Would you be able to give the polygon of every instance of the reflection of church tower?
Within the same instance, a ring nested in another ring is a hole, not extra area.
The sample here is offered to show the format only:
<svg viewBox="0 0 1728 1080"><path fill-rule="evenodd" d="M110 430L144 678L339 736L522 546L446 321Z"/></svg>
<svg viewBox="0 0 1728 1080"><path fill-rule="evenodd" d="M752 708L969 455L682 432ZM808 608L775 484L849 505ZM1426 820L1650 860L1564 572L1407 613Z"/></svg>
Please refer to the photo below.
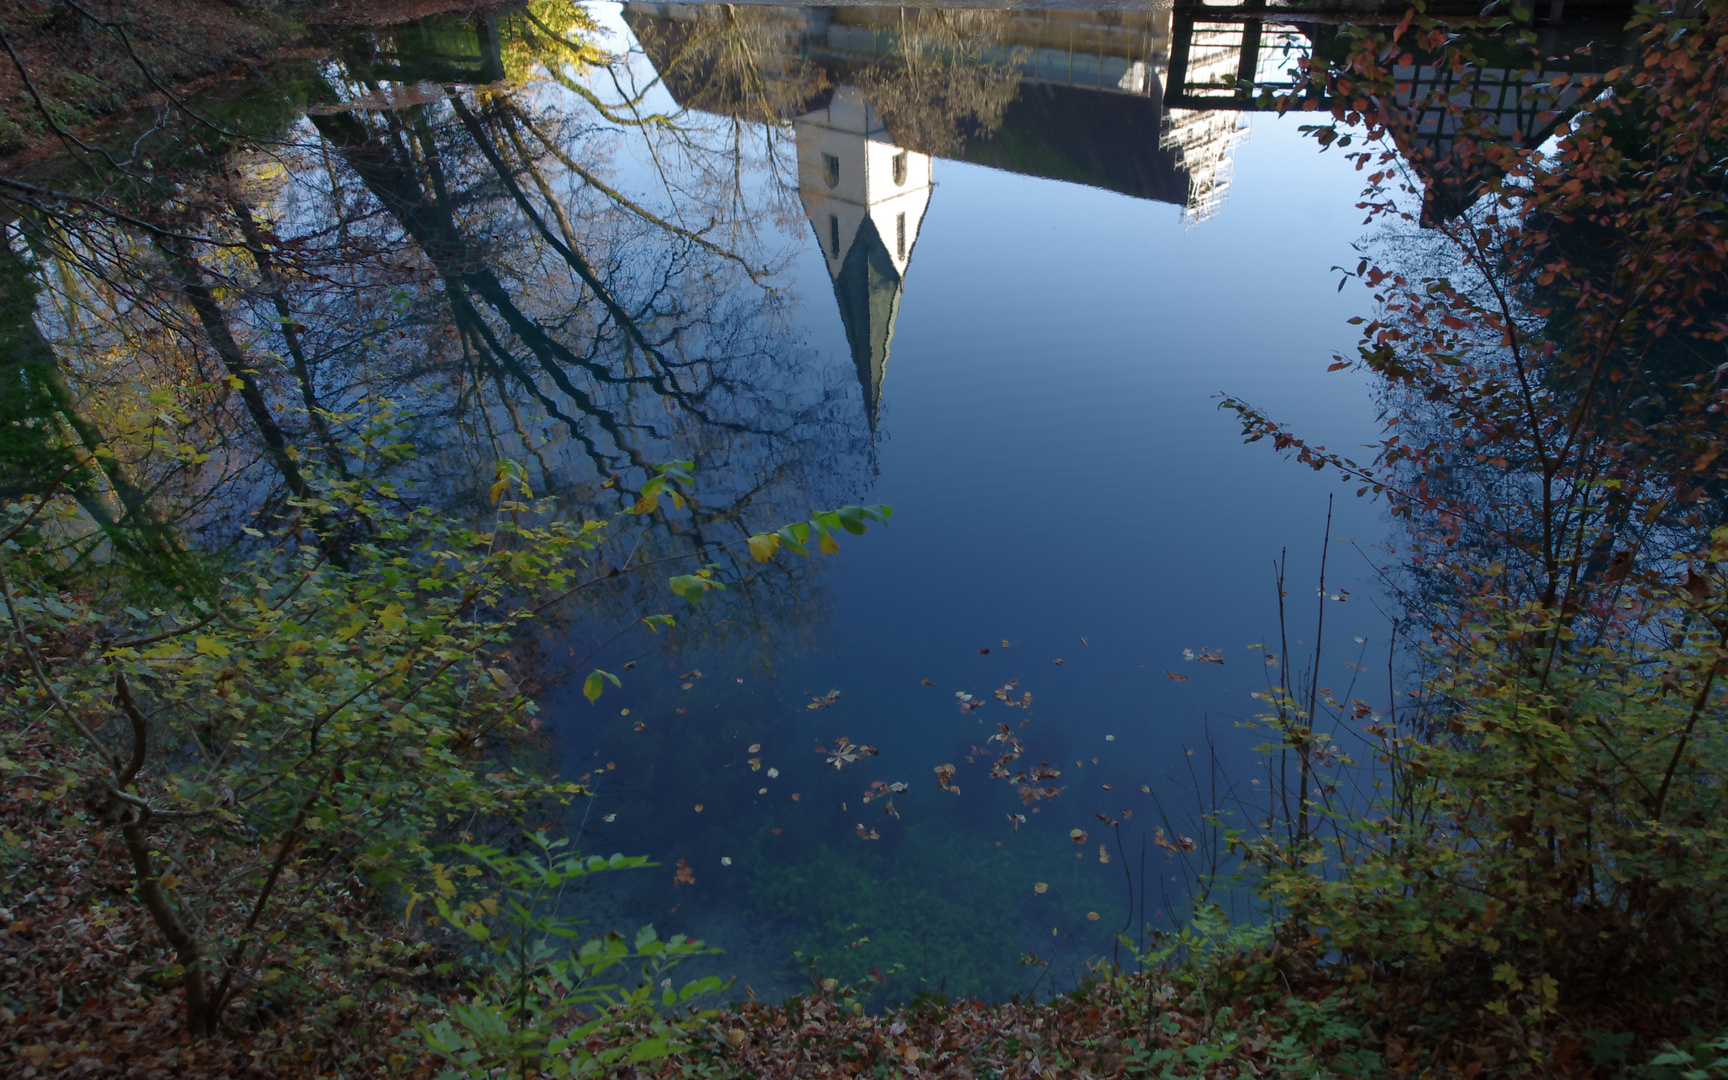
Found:
<svg viewBox="0 0 1728 1080"><path fill-rule="evenodd" d="M827 106L795 119L800 196L826 260L834 286L847 338L864 392L867 413L872 427L876 423L887 359L907 266L932 187L931 158L895 146L878 114L852 86L837 87Z"/></svg>

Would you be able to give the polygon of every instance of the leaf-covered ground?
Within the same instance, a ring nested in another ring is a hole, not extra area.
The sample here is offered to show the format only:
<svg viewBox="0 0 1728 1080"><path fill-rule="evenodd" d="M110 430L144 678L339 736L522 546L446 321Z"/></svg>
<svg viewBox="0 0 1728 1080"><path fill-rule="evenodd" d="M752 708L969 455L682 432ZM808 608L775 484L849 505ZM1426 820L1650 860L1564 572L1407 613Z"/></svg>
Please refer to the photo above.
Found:
<svg viewBox="0 0 1728 1080"><path fill-rule="evenodd" d="M1284 971L1261 954L1224 957L1204 972L1176 968L1150 976L1108 976L1052 1002L995 1004L931 999L873 1014L854 1009L840 989L772 1005L750 1002L715 1010L690 1026L688 1046L673 1056L615 1070L613 1075L649 1078L724 1077L786 1078L839 1077L1385 1076L1615 1075L1586 1027L1638 1032L1620 1039L1654 1050L1686 1030L1678 1019L1643 1010L1537 1030L1426 1024L1423 1001L1377 1001L1364 989L1312 978L1288 991ZM310 955L276 997L269 986L252 988L215 1038L195 1042L186 1035L170 956L126 890L119 845L102 839L39 731L8 734L0 793L0 1074L9 1077L402 1077L429 1080L444 1071L413 1025L438 1019L456 984L432 975L433 946L409 938L358 891L347 909L326 912L335 932L370 936L373 962L339 967ZM632 1031L620 1025L604 1040L628 1042Z"/></svg>

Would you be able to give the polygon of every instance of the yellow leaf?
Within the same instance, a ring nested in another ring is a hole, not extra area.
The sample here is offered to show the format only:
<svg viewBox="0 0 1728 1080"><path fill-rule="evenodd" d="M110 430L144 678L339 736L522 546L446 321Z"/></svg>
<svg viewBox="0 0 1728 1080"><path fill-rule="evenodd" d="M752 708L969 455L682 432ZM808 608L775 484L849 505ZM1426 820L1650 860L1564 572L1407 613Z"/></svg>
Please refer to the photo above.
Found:
<svg viewBox="0 0 1728 1080"><path fill-rule="evenodd" d="M230 655L230 649L218 639L205 635L198 635L195 642L196 653L219 658Z"/></svg>
<svg viewBox="0 0 1728 1080"><path fill-rule="evenodd" d="M490 501L492 505L497 505L500 500L502 495L508 486L508 478L500 478L494 482L490 489L489 494Z"/></svg>
<svg viewBox="0 0 1728 1080"><path fill-rule="evenodd" d="M658 508L658 493L641 497L635 504L630 512L636 515L648 514Z"/></svg>
<svg viewBox="0 0 1728 1080"><path fill-rule="evenodd" d="M161 887L165 889L172 889L177 888L180 883L180 879L175 874L165 874L159 879Z"/></svg>
<svg viewBox="0 0 1728 1080"><path fill-rule="evenodd" d="M839 549L837 543L833 538L831 533L825 532L820 536L819 549L823 554L833 554L837 553Z"/></svg>
<svg viewBox="0 0 1728 1080"><path fill-rule="evenodd" d="M748 541L749 550L752 557L757 563L765 563L770 561L780 544L780 539L777 535L769 533L759 533L750 537Z"/></svg>

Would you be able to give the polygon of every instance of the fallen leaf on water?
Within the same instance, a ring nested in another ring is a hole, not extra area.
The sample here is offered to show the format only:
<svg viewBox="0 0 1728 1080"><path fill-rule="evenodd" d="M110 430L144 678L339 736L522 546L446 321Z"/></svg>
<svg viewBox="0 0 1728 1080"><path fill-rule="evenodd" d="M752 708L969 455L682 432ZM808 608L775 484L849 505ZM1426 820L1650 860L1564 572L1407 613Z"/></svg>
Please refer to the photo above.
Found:
<svg viewBox="0 0 1728 1080"><path fill-rule="evenodd" d="M676 709L677 714L685 714L688 710L684 707L681 706Z"/></svg>
<svg viewBox="0 0 1728 1080"><path fill-rule="evenodd" d="M1089 921L1097 921L1100 917L1096 911L1089 911L1086 916Z"/></svg>
<svg viewBox="0 0 1728 1080"><path fill-rule="evenodd" d="M1040 894L1047 892L1048 888L1048 884L1044 882L1037 882L1034 886L1035 893Z"/></svg>
<svg viewBox="0 0 1728 1080"><path fill-rule="evenodd" d="M630 713L630 709L626 708L622 708L620 712L620 716L628 716Z"/></svg>
<svg viewBox="0 0 1728 1080"><path fill-rule="evenodd" d="M1115 737L1112 733L1105 736L1105 741L1115 741Z"/></svg>
<svg viewBox="0 0 1728 1080"><path fill-rule="evenodd" d="M686 884L694 884L693 872L686 860L681 859L676 864L677 868L675 872L674 881L675 888Z"/></svg>
<svg viewBox="0 0 1728 1080"><path fill-rule="evenodd" d="M645 730L647 726L645 722L639 720L634 722L633 726L633 730L638 731Z"/></svg>
<svg viewBox="0 0 1728 1080"><path fill-rule="evenodd" d="M1064 659L1058 658L1051 661L1052 664L1060 666L1064 664Z"/></svg>
<svg viewBox="0 0 1728 1080"><path fill-rule="evenodd" d="M777 836L782 834L783 830L782 828L775 828L771 830L773 835Z"/></svg>
<svg viewBox="0 0 1728 1080"><path fill-rule="evenodd" d="M732 865L732 859L728 856L723 856L720 860L722 866L728 866Z"/></svg>
<svg viewBox="0 0 1728 1080"><path fill-rule="evenodd" d="M614 822L618 816L616 812L604 815L603 821L609 823Z"/></svg>
<svg viewBox="0 0 1728 1080"><path fill-rule="evenodd" d="M922 685L931 686L929 685L934 685L934 680L926 678L921 681Z"/></svg>
<svg viewBox="0 0 1728 1080"><path fill-rule="evenodd" d="M779 770L774 767L770 767L767 771L767 776L771 779L779 777Z"/></svg>
<svg viewBox="0 0 1728 1080"><path fill-rule="evenodd" d="M699 813L703 811L704 807L704 804L695 804L694 808L695 812Z"/></svg>
<svg viewBox="0 0 1728 1080"><path fill-rule="evenodd" d="M747 761L753 771L759 771L762 766L761 759L758 757L751 757Z"/></svg>
<svg viewBox="0 0 1728 1080"><path fill-rule="evenodd" d="M1086 637L1080 637L1082 644L1089 647L1089 643Z"/></svg>
<svg viewBox="0 0 1728 1080"><path fill-rule="evenodd" d="M748 751L749 753L754 754L761 752L761 743L754 743L749 746Z"/></svg>
<svg viewBox="0 0 1728 1080"><path fill-rule="evenodd" d="M693 669L677 677L681 680L700 678L702 675L702 671Z"/></svg>
<svg viewBox="0 0 1728 1080"><path fill-rule="evenodd" d="M1102 864L1108 864L1112 861L1104 844L1100 844L1098 849L1099 853L1099 862Z"/></svg>
<svg viewBox="0 0 1728 1080"><path fill-rule="evenodd" d="M1186 675L1167 670L1166 672L1167 678L1171 681L1181 683L1188 683L1190 680Z"/></svg>
<svg viewBox="0 0 1728 1080"><path fill-rule="evenodd" d="M1146 793L1150 793L1151 790L1149 786L1143 784L1141 787L1142 792Z"/></svg>
<svg viewBox="0 0 1728 1080"><path fill-rule="evenodd" d="M694 683L690 682L686 682L682 684L681 689L687 690L693 688Z"/></svg>
<svg viewBox="0 0 1728 1080"><path fill-rule="evenodd" d="M1011 647L1010 642L1006 639L1002 639L1000 646L1002 648L1007 648Z"/></svg>
<svg viewBox="0 0 1728 1080"><path fill-rule="evenodd" d="M1089 839L1087 832L1083 829L1073 828L1069 834L1071 841L1078 845L1084 845Z"/></svg>
<svg viewBox="0 0 1728 1080"><path fill-rule="evenodd" d="M820 709L834 705L840 696L840 692L836 689L830 691L827 695L817 696L805 691L806 695L814 698L806 707L812 710Z"/></svg>
<svg viewBox="0 0 1728 1080"><path fill-rule="evenodd" d="M768 790L765 786L764 788L760 788L758 794L763 795L767 794Z"/></svg>
<svg viewBox="0 0 1728 1080"><path fill-rule="evenodd" d="M801 797L800 793L793 793L790 798L794 801L799 801Z"/></svg>

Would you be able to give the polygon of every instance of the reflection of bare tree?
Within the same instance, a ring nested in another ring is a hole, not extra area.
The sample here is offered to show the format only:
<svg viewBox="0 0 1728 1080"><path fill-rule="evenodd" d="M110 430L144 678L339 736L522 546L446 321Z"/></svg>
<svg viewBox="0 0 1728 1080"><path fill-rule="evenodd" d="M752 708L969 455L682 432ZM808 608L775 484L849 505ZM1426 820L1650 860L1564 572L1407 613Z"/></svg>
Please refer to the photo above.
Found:
<svg viewBox="0 0 1728 1080"><path fill-rule="evenodd" d="M814 615L806 574L731 561L721 548L754 530L862 495L872 440L848 377L801 344L775 277L789 238L766 226L796 218L791 147L778 130L698 115L648 113L629 58L605 61L543 2L510 19L371 33L330 66L278 69L265 138L208 145L197 129L163 131L156 162L175 161L172 178L137 169L141 183L92 167L80 181L84 198L130 189L129 220L41 206L23 229L45 268L35 321L74 402L172 386L195 455L140 463L127 491L151 492L180 521L227 531L286 495L302 495L309 461L348 471L381 467L341 448L359 427L387 419L420 447L400 471L415 493L459 512L478 502L497 458L526 459L572 514L604 516L627 504L653 462L694 459L702 486L692 506L641 518L612 557L616 565L719 560L733 583L711 620L728 634L781 633ZM470 91L405 80L449 68L448 55L511 73L514 84ZM315 139L286 138L294 113L281 94L308 108ZM747 35L715 55L748 73ZM134 403L79 412L99 424L121 422ZM652 600L614 586L618 611ZM652 163L646 172L618 168L618 158Z"/></svg>
<svg viewBox="0 0 1728 1080"><path fill-rule="evenodd" d="M735 5L693 7L681 10L675 19L631 19L632 28L666 84L676 87L683 108L779 126L827 89L830 82L821 67L800 56L795 46L805 24L796 9Z"/></svg>
<svg viewBox="0 0 1728 1080"><path fill-rule="evenodd" d="M934 156L957 156L968 138L992 134L1000 127L1004 110L1020 91L1020 72L1002 58L1010 56L1005 45L1011 12L1003 10L900 9L897 46L892 56L857 73L854 82L883 117L897 144Z"/></svg>

